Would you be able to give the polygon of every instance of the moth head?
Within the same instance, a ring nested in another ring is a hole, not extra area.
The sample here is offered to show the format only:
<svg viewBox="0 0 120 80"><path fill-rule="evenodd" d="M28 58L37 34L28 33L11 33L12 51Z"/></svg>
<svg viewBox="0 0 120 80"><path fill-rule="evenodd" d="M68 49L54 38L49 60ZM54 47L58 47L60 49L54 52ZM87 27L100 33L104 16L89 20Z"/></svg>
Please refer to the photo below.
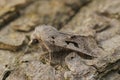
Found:
<svg viewBox="0 0 120 80"><path fill-rule="evenodd" d="M36 44L40 42L40 43L43 42L41 41L48 42L50 41L50 37L54 36L54 34L55 36L57 32L58 33L56 29L54 27L50 26L43 25L41 26L36 27L34 32L33 32L31 36L31 40L29 44Z"/></svg>

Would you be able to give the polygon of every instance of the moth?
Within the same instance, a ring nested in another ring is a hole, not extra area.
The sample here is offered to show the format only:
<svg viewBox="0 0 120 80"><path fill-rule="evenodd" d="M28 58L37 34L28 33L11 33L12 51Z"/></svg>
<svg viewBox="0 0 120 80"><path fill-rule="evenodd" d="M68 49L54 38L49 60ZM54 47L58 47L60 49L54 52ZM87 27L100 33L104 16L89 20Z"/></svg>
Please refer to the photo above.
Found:
<svg viewBox="0 0 120 80"><path fill-rule="evenodd" d="M34 32L32 33L31 38L30 44L38 44L40 43L43 49L48 51L49 52L49 56L50 58L52 53L57 55L57 53L64 52L64 51L68 52L66 51L71 52L75 52L79 54L82 58L91 59L96 57L96 56L93 49L96 47L96 44L92 44L95 43L95 39L94 41L93 37L87 36L89 37L79 35L77 34L64 33L59 31L55 28L51 26L43 25L41 26L36 27Z"/></svg>

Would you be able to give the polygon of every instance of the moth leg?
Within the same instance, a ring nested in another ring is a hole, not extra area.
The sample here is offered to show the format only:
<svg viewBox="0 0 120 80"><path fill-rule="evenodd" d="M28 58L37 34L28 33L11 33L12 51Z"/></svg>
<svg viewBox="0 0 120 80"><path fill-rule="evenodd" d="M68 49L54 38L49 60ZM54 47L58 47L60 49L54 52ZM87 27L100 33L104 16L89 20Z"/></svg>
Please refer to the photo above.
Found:
<svg viewBox="0 0 120 80"><path fill-rule="evenodd" d="M53 65L54 63L54 59L53 61L54 57L53 53L50 49L49 52L48 50L49 54L48 57L49 55L49 60L48 61L50 65Z"/></svg>
<svg viewBox="0 0 120 80"><path fill-rule="evenodd" d="M49 60L48 61L50 65L51 63L51 54L52 52L47 45L43 42L44 43L42 43L44 47L45 47L48 52L49 56Z"/></svg>
<svg viewBox="0 0 120 80"><path fill-rule="evenodd" d="M52 58L52 54L51 56L52 53L50 49L49 51L49 64L51 64Z"/></svg>

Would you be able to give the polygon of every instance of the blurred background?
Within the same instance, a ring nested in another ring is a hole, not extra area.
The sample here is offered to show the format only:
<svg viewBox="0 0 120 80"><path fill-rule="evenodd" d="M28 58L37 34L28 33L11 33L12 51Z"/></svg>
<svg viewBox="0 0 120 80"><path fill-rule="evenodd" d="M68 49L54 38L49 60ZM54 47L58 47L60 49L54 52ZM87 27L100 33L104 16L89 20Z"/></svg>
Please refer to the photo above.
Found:
<svg viewBox="0 0 120 80"><path fill-rule="evenodd" d="M68 32L78 34L82 36L90 36L94 37L100 48L101 47L104 51L109 52L112 54L120 45L120 0L0 0L0 79L3 80L54 80L52 77L54 73L54 72L53 68L47 66L42 64L43 63L37 62L40 60L39 53L42 53L40 48L39 46L35 46L29 50L27 52L32 54L27 54L21 57L20 57L27 45L30 40L30 36L31 34L37 26L42 25L50 25L63 32ZM120 72L117 67L117 71L115 70L112 71L106 74L100 79L103 80L120 80ZM57 79L55 80L65 80L62 74L63 73L58 70L56 74ZM16 68L17 62L18 61L25 62L26 64L22 64L18 65L16 70L13 72L10 71L15 68ZM41 72L36 72L41 65L44 73L43 75ZM120 59L119 55L113 63L116 63ZM43 69L45 69L49 72L51 72L51 74L47 74L45 70ZM45 74L51 79L47 79L44 75ZM82 79L85 80L94 80L92 79ZM34 68L28 67L29 66L27 65L35 67ZM28 65L26 61L30 62ZM76 78L75 80L80 80ZM42 75L42 77L37 77L40 76ZM119 62L117 65L120 64ZM62 70L61 67L60 70ZM63 72L65 71L64 69ZM70 79L65 79L68 80Z"/></svg>

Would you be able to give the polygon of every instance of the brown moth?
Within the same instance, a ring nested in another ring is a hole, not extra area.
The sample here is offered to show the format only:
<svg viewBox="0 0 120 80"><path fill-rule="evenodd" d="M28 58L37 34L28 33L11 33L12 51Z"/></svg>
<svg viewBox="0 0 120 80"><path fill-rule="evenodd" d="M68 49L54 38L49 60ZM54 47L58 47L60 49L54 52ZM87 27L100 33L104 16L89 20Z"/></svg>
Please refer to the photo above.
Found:
<svg viewBox="0 0 120 80"><path fill-rule="evenodd" d="M39 26L35 28L35 30L31 36L31 43L33 44L38 43L38 44L40 43L43 48L47 50L50 54L49 56L51 57L51 53L58 53L62 51L63 52L67 51L70 52L76 52L82 57L87 59L91 59L95 57L96 57L95 53L93 52L94 46L95 45L97 44L93 44L91 43L95 43L93 38L89 36L87 37L78 35L72 34L63 33L54 28L55 27L43 25L41 26Z"/></svg>

